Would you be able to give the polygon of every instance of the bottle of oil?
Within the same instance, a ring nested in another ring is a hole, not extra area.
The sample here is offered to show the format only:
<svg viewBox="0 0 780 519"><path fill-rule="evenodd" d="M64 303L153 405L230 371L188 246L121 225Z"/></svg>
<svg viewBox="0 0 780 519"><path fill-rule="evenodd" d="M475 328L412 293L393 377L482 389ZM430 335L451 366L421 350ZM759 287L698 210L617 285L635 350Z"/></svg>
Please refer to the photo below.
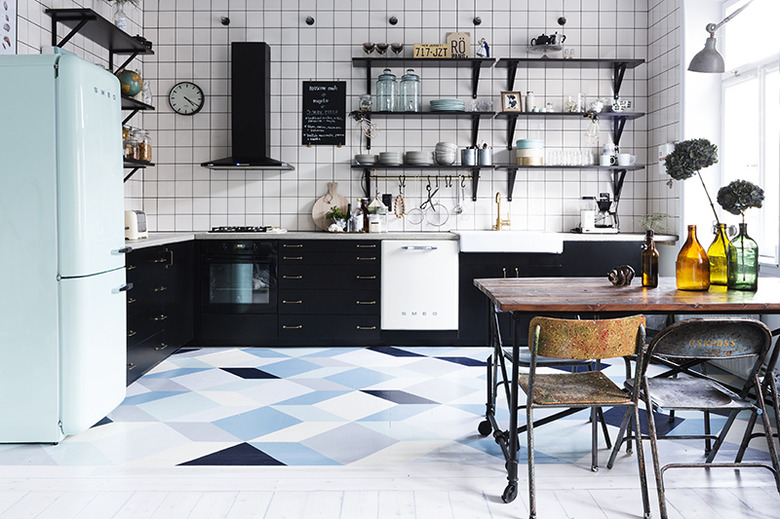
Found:
<svg viewBox="0 0 780 519"><path fill-rule="evenodd" d="M708 257L704 249L698 241L696 235L696 225L688 225L688 235L685 243L677 256L676 265L676 282L677 288L681 290L702 291L708 290L710 285L710 267Z"/></svg>
<svg viewBox="0 0 780 519"><path fill-rule="evenodd" d="M654 235L653 230L647 230L645 241L641 255L642 277L642 286L652 288L658 287L658 260L659 256L654 244Z"/></svg>

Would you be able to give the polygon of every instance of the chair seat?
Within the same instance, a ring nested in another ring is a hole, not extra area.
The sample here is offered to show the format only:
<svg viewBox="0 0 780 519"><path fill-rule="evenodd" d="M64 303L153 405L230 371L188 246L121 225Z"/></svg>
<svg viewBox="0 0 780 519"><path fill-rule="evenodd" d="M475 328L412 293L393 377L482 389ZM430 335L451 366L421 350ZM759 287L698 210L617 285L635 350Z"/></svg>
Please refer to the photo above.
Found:
<svg viewBox="0 0 780 519"><path fill-rule="evenodd" d="M734 392L710 380L695 377L685 374L680 374L675 378L652 378L648 380L653 403L659 407L670 409L685 409L700 410L704 408L715 409L750 409L754 407L753 403L741 398Z"/></svg>
<svg viewBox="0 0 780 519"><path fill-rule="evenodd" d="M589 406L596 404L626 404L631 403L630 397L601 372L596 371L592 372L551 374L537 374L535 378L534 391L534 405ZM528 393L528 375L522 374L519 377L519 383L525 392Z"/></svg>

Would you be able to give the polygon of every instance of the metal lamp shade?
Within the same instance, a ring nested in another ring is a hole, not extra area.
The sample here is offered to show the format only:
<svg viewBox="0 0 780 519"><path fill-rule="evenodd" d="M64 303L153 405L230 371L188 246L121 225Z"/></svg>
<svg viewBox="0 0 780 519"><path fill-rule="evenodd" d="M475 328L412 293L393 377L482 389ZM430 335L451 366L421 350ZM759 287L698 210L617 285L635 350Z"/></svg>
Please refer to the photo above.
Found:
<svg viewBox="0 0 780 519"><path fill-rule="evenodd" d="M716 49L716 40L712 35L706 40L704 49L697 53L691 61L688 70L690 71L708 73L720 73L725 72L724 59Z"/></svg>

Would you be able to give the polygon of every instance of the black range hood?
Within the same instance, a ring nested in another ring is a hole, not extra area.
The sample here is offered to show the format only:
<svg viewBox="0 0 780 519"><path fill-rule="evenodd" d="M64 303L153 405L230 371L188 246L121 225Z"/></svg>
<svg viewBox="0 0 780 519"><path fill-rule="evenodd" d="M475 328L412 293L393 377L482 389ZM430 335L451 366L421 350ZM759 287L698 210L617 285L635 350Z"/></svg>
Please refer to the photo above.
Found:
<svg viewBox="0 0 780 519"><path fill-rule="evenodd" d="M270 46L263 42L231 42L231 114L232 156L226 158L205 162L200 165L212 169L270 169L295 170L290 164L270 158L270 74L271 70Z"/></svg>

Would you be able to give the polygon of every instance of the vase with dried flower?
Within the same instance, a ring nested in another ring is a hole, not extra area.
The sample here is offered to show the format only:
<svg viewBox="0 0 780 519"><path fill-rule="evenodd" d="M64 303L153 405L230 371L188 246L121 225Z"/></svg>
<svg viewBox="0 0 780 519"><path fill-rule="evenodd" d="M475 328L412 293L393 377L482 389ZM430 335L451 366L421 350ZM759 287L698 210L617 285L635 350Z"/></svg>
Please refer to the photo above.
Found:
<svg viewBox="0 0 780 519"><path fill-rule="evenodd" d="M742 180L736 180L718 190L717 200L720 206L731 214L741 215L742 221L739 225L739 234L731 240L727 253L727 285L729 289L752 291L757 290L759 264L758 263L759 256L758 245L747 233L747 225L745 221L745 210L752 207L761 208L764 200L764 191L756 185L748 181Z"/></svg>
<svg viewBox="0 0 780 519"><path fill-rule="evenodd" d="M713 212L718 229L720 229L720 222L716 210L700 172L702 168L708 167L718 162L717 155L717 146L706 139L690 139L676 144L674 150L668 154L665 160L666 173L671 177L667 183L671 188L673 180L685 180L695 175L699 178ZM719 272L716 266L712 269L712 261L718 262L717 249L714 242L710 248L716 257L711 259L698 241L696 235L696 226L688 226L688 237L677 258L676 267L677 288L683 290L707 290L711 282L711 271ZM717 278L717 282L725 283L725 279ZM716 241L720 239L720 234L717 234ZM720 259L725 264L725 257ZM725 242L722 247L725 252Z"/></svg>

